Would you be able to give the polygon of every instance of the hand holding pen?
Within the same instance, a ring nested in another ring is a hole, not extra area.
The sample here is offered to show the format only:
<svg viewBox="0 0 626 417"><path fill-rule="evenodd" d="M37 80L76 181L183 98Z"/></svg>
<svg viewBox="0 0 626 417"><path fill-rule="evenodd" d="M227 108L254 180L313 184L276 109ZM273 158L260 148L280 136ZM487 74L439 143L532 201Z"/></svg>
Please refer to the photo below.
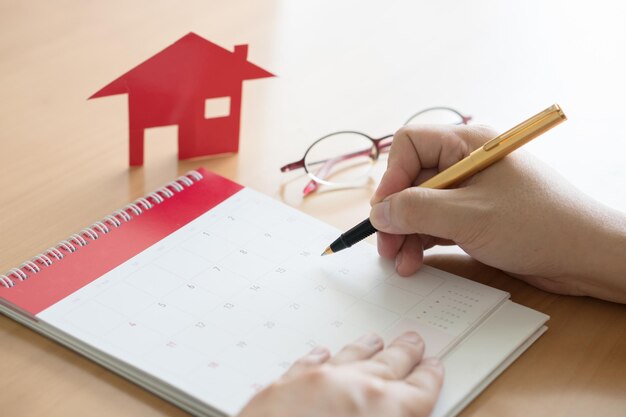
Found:
<svg viewBox="0 0 626 417"><path fill-rule="evenodd" d="M585 295L626 303L626 285L623 280L626 264L626 216L597 202L581 192L551 168L523 150L516 151L489 167L448 189L433 189L417 186L453 165L497 136L493 130L483 126L415 126L403 127L396 135L389 155L388 168L372 200L371 222L378 230L378 251L384 258L395 259L397 272L404 277L413 274L423 263L423 250L436 245L456 244L476 260L504 271L540 288L557 293ZM558 137L562 150L561 157L567 158L567 142ZM581 160L581 171L590 168Z"/></svg>
<svg viewBox="0 0 626 417"><path fill-rule="evenodd" d="M419 148L429 144L419 139L415 142L411 141L415 153L402 154L398 155L401 178L396 182L391 184L392 187L405 182L407 187L418 186L424 188L442 189L460 183L483 169L488 167L531 140L565 120L566 117L558 105L553 105L504 133L479 146L468 155L467 148L462 150L460 160L452 160L453 164L444 166L440 173L432 170L436 167L428 168L420 158ZM360 241L377 231L368 218L340 236L321 255L328 255L347 248ZM372 201L377 203L377 197L386 184L396 179L385 180L394 174L391 159L387 171ZM446 143L447 137L435 138L434 149L440 151ZM406 178L412 170L419 172L423 169L431 169L421 173L421 177L416 175L416 179L407 183ZM384 215L389 208L383 205L383 212L378 214ZM439 162L436 168L441 169L441 162L449 162L445 160ZM397 134L401 139L404 131L401 130Z"/></svg>

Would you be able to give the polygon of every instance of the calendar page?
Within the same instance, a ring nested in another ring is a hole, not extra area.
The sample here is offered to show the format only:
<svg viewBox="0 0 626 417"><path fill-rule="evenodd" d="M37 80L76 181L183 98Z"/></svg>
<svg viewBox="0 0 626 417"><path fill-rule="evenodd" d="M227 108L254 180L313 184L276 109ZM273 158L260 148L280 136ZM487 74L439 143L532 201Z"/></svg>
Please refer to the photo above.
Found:
<svg viewBox="0 0 626 417"><path fill-rule="evenodd" d="M508 297L506 293L426 266L412 277L404 278L395 274L393 264L380 258L371 244L363 243L331 256L320 257L320 253L341 232L255 191L243 189L218 205L119 266L38 314L38 318L87 344L188 394L215 409L228 414L236 413L258 390L279 376L299 357L318 345L324 345L334 351L366 332L378 332L388 341L406 330L417 330L426 340L426 356L443 356Z"/></svg>

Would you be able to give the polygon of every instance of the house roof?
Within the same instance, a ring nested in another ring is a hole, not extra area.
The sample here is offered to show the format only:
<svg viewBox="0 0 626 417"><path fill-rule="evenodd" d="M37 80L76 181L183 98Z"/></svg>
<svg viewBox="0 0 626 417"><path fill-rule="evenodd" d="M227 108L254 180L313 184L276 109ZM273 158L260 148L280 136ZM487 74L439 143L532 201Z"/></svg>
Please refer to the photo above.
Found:
<svg viewBox="0 0 626 417"><path fill-rule="evenodd" d="M171 45L127 72L98 91L89 98L93 98L128 93L132 91L157 91L174 94L189 93L193 91L197 94L202 92L222 89L224 85L249 79L272 77L271 73L247 61L247 45L237 45L233 53L205 39L194 33L190 32Z"/></svg>

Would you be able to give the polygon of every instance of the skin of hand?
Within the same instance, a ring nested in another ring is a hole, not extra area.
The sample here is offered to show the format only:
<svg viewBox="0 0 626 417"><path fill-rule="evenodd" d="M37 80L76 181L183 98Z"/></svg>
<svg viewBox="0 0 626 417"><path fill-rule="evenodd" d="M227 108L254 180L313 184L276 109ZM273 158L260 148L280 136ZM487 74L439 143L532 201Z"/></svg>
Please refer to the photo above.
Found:
<svg viewBox="0 0 626 417"><path fill-rule="evenodd" d="M485 126L455 126L415 125L402 128L395 134L388 161L388 167L372 199L371 221L378 232L378 249L381 256L396 260L396 271L403 276L412 275L422 264L424 250L436 245L456 244L476 260L499 269L540 288L553 292L572 295L586 295L622 303L626 300L626 216L599 203L579 191L549 167L523 150L517 150L452 189L439 190L422 188L416 186L457 162L498 134Z"/></svg>
<svg viewBox="0 0 626 417"><path fill-rule="evenodd" d="M281 378L258 393L242 410L239 417L371 417L425 417L430 414L440 391L443 378L443 367L437 359L423 359L424 345L420 336L414 332L406 332L384 349L382 338L374 334L367 334L345 347L332 357L327 349L318 347L297 361L292 366Z"/></svg>

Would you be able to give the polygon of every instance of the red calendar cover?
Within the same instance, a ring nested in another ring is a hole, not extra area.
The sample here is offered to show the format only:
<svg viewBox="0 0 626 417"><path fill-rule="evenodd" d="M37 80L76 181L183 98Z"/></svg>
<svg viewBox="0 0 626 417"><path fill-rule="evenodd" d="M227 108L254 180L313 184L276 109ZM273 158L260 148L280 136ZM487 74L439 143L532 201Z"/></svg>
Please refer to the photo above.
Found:
<svg viewBox="0 0 626 417"><path fill-rule="evenodd" d="M200 168L183 176L85 228L15 268L0 276L0 299L9 307L18 309L32 317L119 265L136 255L202 214L243 188L238 184Z"/></svg>

